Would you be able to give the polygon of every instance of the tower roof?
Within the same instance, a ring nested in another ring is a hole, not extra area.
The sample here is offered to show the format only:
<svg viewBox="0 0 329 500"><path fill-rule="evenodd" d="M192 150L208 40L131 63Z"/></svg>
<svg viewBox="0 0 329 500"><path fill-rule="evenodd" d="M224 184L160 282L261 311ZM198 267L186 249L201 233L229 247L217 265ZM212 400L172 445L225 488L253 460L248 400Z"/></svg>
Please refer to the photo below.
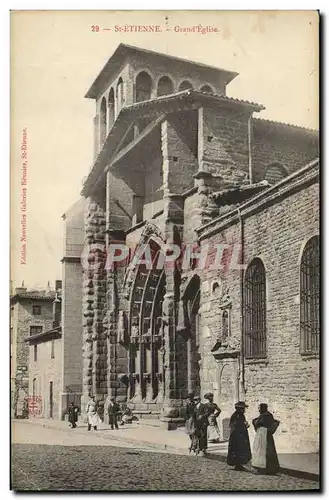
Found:
<svg viewBox="0 0 329 500"><path fill-rule="evenodd" d="M142 48L121 43L109 59L92 84L85 96L87 98L97 98L101 88L106 81L110 80L111 76L115 74L120 68L125 60L131 56L141 56L145 62L155 58L162 61L166 60L186 65L186 67L192 69L193 67L201 71L210 72L214 75L221 76L227 85L239 74L237 72L229 71L223 69L182 58L177 57Z"/></svg>

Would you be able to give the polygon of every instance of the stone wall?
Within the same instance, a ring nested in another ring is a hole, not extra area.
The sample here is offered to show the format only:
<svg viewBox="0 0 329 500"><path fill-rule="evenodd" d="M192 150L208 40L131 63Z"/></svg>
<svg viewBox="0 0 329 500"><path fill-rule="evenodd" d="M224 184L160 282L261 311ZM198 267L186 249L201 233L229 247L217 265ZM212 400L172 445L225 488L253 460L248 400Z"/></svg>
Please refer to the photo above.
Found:
<svg viewBox="0 0 329 500"><path fill-rule="evenodd" d="M240 109L222 108L220 113L216 110L204 107L199 109L199 146L198 150L199 164L199 170L208 172L221 177L222 181L222 185L230 185L243 182L248 176L249 166L248 131L248 121L250 114Z"/></svg>
<svg viewBox="0 0 329 500"><path fill-rule="evenodd" d="M301 128L258 119L252 120L252 162L253 182L260 182L264 177L266 167L272 163L280 163L286 170L289 175L296 171L318 156L319 152L319 137L317 131L312 131Z"/></svg>
<svg viewBox="0 0 329 500"><path fill-rule="evenodd" d="M266 311L267 341L267 358L261 361L245 360L244 372L245 384L245 396L249 406L246 417L250 420L257 415L257 405L261 402L268 403L271 410L282 423L275 437L280 451L314 452L318 450L319 414L319 362L317 356L304 356L300 355L299 305L300 253L307 240L319 231L319 198L318 185L314 178L306 182L307 172L304 172L304 183L298 176L287 185L270 190L266 202L253 210L249 203L249 214L241 207L244 238L244 262L248 263L255 257L262 258L266 271L267 299ZM241 386L241 364L238 360L233 362L232 355L217 361L210 350L215 347L217 334L221 326L220 306L224 294L228 292L232 300L231 319L231 334L228 347L229 351L239 351L241 343L241 292L240 287L241 271L227 269L221 270L206 270L202 272L201 317L200 333L201 341L201 373L202 393L212 389L222 410L222 419L229 417L232 410L233 396L245 397ZM241 229L237 214L230 219L228 214L227 220L213 226L214 234L204 241L213 246L217 243L232 243L240 241ZM216 280L220 286L214 289Z"/></svg>
<svg viewBox="0 0 329 500"><path fill-rule="evenodd" d="M83 335L82 330L82 293L83 271L81 261L84 239L84 213L86 202L83 197L72 207L65 213L64 228L64 250L62 262L62 337L63 349L62 384L61 413L64 414L67 409L67 396L72 392L80 396L82 391L82 339Z"/></svg>

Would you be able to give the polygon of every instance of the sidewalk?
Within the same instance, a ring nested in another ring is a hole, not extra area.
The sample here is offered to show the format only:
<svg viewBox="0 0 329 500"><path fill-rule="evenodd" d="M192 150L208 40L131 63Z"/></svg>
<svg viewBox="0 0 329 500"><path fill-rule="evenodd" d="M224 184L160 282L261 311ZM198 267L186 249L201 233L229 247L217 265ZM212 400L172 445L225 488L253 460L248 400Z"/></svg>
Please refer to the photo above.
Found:
<svg viewBox="0 0 329 500"><path fill-rule="evenodd" d="M168 431L155 426L154 422L145 420L125 426L120 426L119 430L112 431L109 425L101 424L98 432L93 434L101 439L111 439L127 443L136 444L152 449L167 451L178 454L188 454L188 450L189 440L182 427L172 431ZM291 476L319 481L319 454L278 454L282 472ZM65 431L69 429L68 422L49 419L27 419L18 421L27 425L38 425L44 427L61 431ZM228 442L215 444L209 443L207 458L214 460L226 461ZM87 425L78 421L78 427L73 432L85 434L87 431Z"/></svg>

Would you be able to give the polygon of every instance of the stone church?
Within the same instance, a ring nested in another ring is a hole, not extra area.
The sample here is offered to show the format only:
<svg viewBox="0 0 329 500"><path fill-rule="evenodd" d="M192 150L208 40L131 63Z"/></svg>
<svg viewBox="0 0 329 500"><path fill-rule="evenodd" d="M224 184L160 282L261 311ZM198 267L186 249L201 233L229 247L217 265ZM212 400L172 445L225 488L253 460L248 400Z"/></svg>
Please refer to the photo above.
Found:
<svg viewBox="0 0 329 500"><path fill-rule="evenodd" d="M244 400L248 403L247 419L255 418L259 402L265 402L281 422L277 437L281 450L288 441L289 450L318 451L319 409L319 192L318 133L313 130L257 118L258 113L265 109L263 105L227 96L226 88L238 73L126 45L120 44L92 84L85 97L95 100L94 138L95 158L81 194L87 201L84 221L85 255L83 267L83 346L82 409L91 393L95 396L104 414L110 397L115 396L118 402L128 402L134 411L158 419L170 430L183 422L187 393L204 394L211 391L222 410L219 423L223 437L227 435L228 419L237 400ZM149 247L156 262L165 253L168 244L190 249L190 266L182 266L180 258L164 266L149 266L130 258L107 265L110 246L121 244L133 250ZM208 248L207 260L201 263L197 253Z"/></svg>

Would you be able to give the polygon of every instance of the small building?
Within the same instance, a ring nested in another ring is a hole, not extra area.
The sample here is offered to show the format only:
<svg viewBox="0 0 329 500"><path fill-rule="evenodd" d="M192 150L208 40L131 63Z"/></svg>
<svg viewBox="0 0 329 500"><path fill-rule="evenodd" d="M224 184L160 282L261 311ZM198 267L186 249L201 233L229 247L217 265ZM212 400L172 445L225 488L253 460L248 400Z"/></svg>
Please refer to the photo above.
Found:
<svg viewBox="0 0 329 500"><path fill-rule="evenodd" d="M29 290L25 287L16 288L10 299L10 328L11 350L11 402L12 416L15 418L27 417L26 399L29 394L29 349L25 340L30 337L37 335L51 328L53 318L52 311L55 294L54 290L46 290L42 291L34 290Z"/></svg>
<svg viewBox="0 0 329 500"><path fill-rule="evenodd" d="M28 367L29 385L28 403L29 417L58 418L59 410L59 399L62 361L61 359L62 347L61 336L61 281L56 281L56 291L55 296L51 304L52 308L51 319L46 328L31 334L24 342L29 346L29 363Z"/></svg>

